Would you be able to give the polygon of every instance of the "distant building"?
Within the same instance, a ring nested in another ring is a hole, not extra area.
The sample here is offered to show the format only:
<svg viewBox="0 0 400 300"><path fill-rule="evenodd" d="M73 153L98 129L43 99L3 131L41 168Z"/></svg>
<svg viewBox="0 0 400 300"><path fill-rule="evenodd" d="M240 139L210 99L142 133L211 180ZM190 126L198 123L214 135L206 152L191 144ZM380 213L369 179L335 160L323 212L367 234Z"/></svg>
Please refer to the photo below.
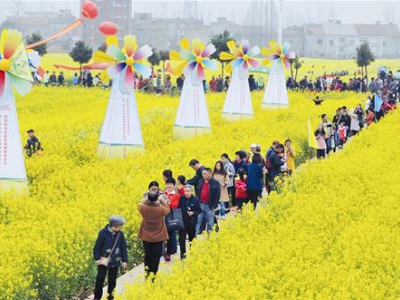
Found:
<svg viewBox="0 0 400 300"><path fill-rule="evenodd" d="M99 14L97 18L93 20L85 20L85 21L81 29L81 39L91 46L92 46L94 50L103 45L105 41L105 38L98 28L101 22L110 21L116 24L119 28L118 36L122 39L124 35L130 34L131 30L132 2L131 0L96 0L95 2L98 7ZM82 7L83 0L80 0L80 4Z"/></svg>
<svg viewBox="0 0 400 300"><path fill-rule="evenodd" d="M385 58L396 58L400 56L400 32L398 27L393 24L382 24L378 22L375 24L343 24L339 21L332 21L327 23L317 24L307 24L302 27L292 27L285 30L283 36L284 41L293 42L293 47L291 48L301 56L317 58L350 59L355 58L356 54L356 48L364 42L368 42L372 51L378 59Z"/></svg>
<svg viewBox="0 0 400 300"><path fill-rule="evenodd" d="M27 12L23 15L7 17L4 23L7 27L19 30L23 35L25 37L35 32L40 33L45 38L49 37L61 30L76 19L69 10L61 10L58 12ZM51 51L65 51L70 49L72 38L71 34L60 38L57 43L49 43L48 48Z"/></svg>
<svg viewBox="0 0 400 300"><path fill-rule="evenodd" d="M201 39L204 43L208 43L211 38L215 35L220 34L225 30L229 31L234 39L238 41L242 39L248 39L251 45L267 46L268 42L268 35L275 37L276 34L268 33L258 27L250 25L239 25L224 18L220 18L208 25L204 24L204 20L189 18L175 18L171 19L163 18L153 18L152 13L135 13L132 22L132 34L136 35L139 44L148 44L157 49L172 49L177 47L181 38L185 38L192 39L197 38Z"/></svg>

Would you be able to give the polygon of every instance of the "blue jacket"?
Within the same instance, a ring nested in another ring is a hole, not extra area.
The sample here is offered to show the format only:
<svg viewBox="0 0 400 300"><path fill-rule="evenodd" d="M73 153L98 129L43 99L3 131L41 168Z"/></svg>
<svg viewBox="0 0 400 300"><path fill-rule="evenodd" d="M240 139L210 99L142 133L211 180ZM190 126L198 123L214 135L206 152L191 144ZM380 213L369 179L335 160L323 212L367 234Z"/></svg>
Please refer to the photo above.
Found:
<svg viewBox="0 0 400 300"><path fill-rule="evenodd" d="M247 190L262 191L263 187L263 180L264 176L263 171L263 165L254 163L252 163L248 166L247 181Z"/></svg>
<svg viewBox="0 0 400 300"><path fill-rule="evenodd" d="M284 164L284 163L277 153L274 151L270 156L269 158L271 163L271 168L269 171L269 178L270 182L273 182L276 176L278 176L281 172L281 166L285 165Z"/></svg>
<svg viewBox="0 0 400 300"><path fill-rule="evenodd" d="M210 198L208 203L210 208L214 210L218 207L220 198L221 196L221 187L219 182L213 178L211 178L209 182ZM195 194L200 196L200 193L205 179L201 179L196 189L197 193Z"/></svg>
<svg viewBox="0 0 400 300"><path fill-rule="evenodd" d="M234 164L234 166L236 174L237 174L239 168L243 168L246 172L247 174L247 168L248 166L244 160L242 160L238 163L235 159Z"/></svg>
<svg viewBox="0 0 400 300"><path fill-rule="evenodd" d="M108 225L99 232L93 251L93 256L95 261L99 260L101 256L102 257L109 257L111 250L113 247L117 237L118 233L113 232ZM116 245L110 258L108 267L113 268L118 268L122 262L128 262L127 245L126 240L123 232L120 231L118 241Z"/></svg>
<svg viewBox="0 0 400 300"><path fill-rule="evenodd" d="M202 212L199 200L198 198L192 195L189 199L185 196L181 196L180 199L180 207L182 211L183 219L185 226L195 226L197 223L198 215ZM189 217L188 212L190 211L194 213L192 217Z"/></svg>

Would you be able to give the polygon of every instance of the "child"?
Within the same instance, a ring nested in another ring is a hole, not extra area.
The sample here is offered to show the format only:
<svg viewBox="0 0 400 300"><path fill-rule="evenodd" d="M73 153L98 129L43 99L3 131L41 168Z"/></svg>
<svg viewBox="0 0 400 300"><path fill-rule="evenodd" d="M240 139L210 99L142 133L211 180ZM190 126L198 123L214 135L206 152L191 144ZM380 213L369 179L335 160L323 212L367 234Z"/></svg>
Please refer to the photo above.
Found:
<svg viewBox="0 0 400 300"><path fill-rule="evenodd" d="M339 125L338 131L339 139L339 146L342 147L346 143L347 139L347 132L346 127L345 127L343 122L342 121Z"/></svg>
<svg viewBox="0 0 400 300"><path fill-rule="evenodd" d="M176 182L174 178L170 177L172 178L167 178L165 182L166 190L165 188L164 194L167 198L170 209L176 209L179 207L180 201L180 196L177 191L175 186ZM177 245L176 232L174 231L168 231L168 234L169 238L167 242L167 252L165 255L165 261L168 262L171 260L171 255L176 253Z"/></svg>
<svg viewBox="0 0 400 300"><path fill-rule="evenodd" d="M242 210L243 203L247 201L247 191L246 193L247 187L247 179L245 175L246 172L244 168L239 168L237 174L240 177L235 180L235 186L236 192L235 196L238 206L238 211Z"/></svg>
<svg viewBox="0 0 400 300"><path fill-rule="evenodd" d="M375 117L375 115L372 109L368 109L367 111L366 122L369 127L374 121Z"/></svg>

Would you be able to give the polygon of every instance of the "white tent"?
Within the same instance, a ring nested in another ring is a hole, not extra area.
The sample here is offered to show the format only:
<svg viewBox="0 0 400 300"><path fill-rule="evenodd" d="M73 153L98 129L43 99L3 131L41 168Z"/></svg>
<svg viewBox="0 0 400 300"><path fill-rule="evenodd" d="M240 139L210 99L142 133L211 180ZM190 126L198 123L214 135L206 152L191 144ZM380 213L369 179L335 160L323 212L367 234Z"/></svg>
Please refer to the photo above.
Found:
<svg viewBox="0 0 400 300"><path fill-rule="evenodd" d="M134 89L132 88L125 88L121 79L125 73L121 73L116 77L114 79L112 89L104 123L103 123L98 150L100 157L105 158L125 158L128 154L139 150L140 151L144 149L144 145Z"/></svg>
<svg viewBox="0 0 400 300"><path fill-rule="evenodd" d="M240 66L232 70L232 79L228 89L227 96L224 104L223 111L223 117L228 121L232 121L250 118L254 115L249 84L248 79L248 71L243 70Z"/></svg>
<svg viewBox="0 0 400 300"><path fill-rule="evenodd" d="M209 133L211 132L211 128L205 95L203 84L201 80L197 78L195 74L188 73L185 78L180 98L180 103L174 125L173 138L176 139L188 138L203 134Z"/></svg>
<svg viewBox="0 0 400 300"><path fill-rule="evenodd" d="M19 128L15 101L10 81L6 73L5 79L5 83L3 95L0 98L0 192L14 190L18 193L27 193L28 191L27 179L24 160Z"/></svg>
<svg viewBox="0 0 400 300"><path fill-rule="evenodd" d="M283 67L278 61L274 61L272 65L271 71L269 75L268 82L262 103L262 107L272 109L286 108L289 106L287 89L286 86L285 75Z"/></svg>

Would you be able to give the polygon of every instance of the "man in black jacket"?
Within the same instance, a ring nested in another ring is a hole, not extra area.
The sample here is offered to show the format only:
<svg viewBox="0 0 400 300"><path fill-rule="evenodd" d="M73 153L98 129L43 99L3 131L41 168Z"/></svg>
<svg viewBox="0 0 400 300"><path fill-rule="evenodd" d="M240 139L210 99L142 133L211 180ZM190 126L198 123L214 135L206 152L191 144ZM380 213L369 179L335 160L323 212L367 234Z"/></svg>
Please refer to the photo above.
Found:
<svg viewBox="0 0 400 300"><path fill-rule="evenodd" d="M201 234L201 226L204 218L207 228L207 233L211 231L214 225L214 218L215 214L214 210L217 209L221 195L221 187L219 182L212 177L212 170L206 167L202 172L202 179L200 180L196 189L197 193L199 199L202 212L199 214L196 229L196 234Z"/></svg>
<svg viewBox="0 0 400 300"><path fill-rule="evenodd" d="M283 156L284 150L284 146L281 144L279 144L274 147L274 150L269 157L271 167L269 170L269 179L271 190L276 190L275 187L275 179L281 172L281 168L284 164L284 162L282 158Z"/></svg>
<svg viewBox="0 0 400 300"><path fill-rule="evenodd" d="M197 159L193 159L189 162L189 166L193 168L196 172L195 176L187 181L187 184L194 186L196 194L196 196L198 196L197 191L197 187L199 182L202 178L202 173L205 168L201 165Z"/></svg>

